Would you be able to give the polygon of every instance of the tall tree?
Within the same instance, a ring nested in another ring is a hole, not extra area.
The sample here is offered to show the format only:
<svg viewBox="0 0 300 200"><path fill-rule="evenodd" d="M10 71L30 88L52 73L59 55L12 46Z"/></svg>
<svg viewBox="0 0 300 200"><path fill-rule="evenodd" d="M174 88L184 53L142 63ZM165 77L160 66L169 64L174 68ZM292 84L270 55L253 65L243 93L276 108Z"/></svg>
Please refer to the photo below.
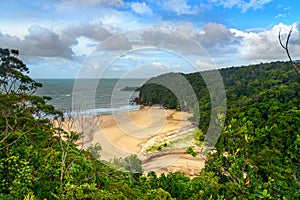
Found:
<svg viewBox="0 0 300 200"><path fill-rule="evenodd" d="M35 96L32 94L43 85L33 80L28 76L29 70L23 62L17 58L19 52L16 50L0 49L0 136L0 167L1 165L0 179L2 184L0 187L0 193L10 194L17 198L27 193L34 182L33 174L40 166L33 167L29 165L29 160L33 160L38 161L35 156L39 154L42 159L41 151L38 152L33 146L39 148L47 146L53 135L53 131L51 130L50 119L45 117L57 118L62 116L62 113L45 102L51 98Z"/></svg>

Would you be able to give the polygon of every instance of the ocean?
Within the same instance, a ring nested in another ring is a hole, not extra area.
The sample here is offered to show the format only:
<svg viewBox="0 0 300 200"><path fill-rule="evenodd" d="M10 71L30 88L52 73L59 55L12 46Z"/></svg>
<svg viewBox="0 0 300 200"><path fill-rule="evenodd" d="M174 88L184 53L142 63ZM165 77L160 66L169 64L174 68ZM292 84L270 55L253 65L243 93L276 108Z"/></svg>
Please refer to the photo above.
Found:
<svg viewBox="0 0 300 200"><path fill-rule="evenodd" d="M123 112L129 110L134 110L139 109L139 106L135 104L132 100L138 96L138 92L134 91L132 88L140 87L147 81L143 79L99 79L101 80L85 79L78 80L70 79L38 79L37 81L42 83L43 87L38 89L35 94L41 96L48 96L52 98L48 103L53 105L56 108L66 113L71 112L81 112L87 114L91 113L96 114L110 114L116 112ZM127 91L122 89L127 88Z"/></svg>

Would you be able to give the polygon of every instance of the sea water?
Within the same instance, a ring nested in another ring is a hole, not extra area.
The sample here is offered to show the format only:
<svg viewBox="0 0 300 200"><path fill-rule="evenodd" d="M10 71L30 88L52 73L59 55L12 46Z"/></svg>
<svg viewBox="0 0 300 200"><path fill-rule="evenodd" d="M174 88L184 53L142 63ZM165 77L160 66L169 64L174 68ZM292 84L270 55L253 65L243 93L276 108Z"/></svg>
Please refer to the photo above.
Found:
<svg viewBox="0 0 300 200"><path fill-rule="evenodd" d="M79 80L69 79L40 79L36 81L43 83L43 87L38 89L35 94L41 96L48 96L52 98L48 103L52 104L56 108L65 112L77 112L79 111L84 113L109 114L116 112L139 109L139 106L135 104L132 100L138 96L138 92L131 90L121 90L127 87L139 87L144 84L146 80L142 79L102 79L98 80L84 79Z"/></svg>

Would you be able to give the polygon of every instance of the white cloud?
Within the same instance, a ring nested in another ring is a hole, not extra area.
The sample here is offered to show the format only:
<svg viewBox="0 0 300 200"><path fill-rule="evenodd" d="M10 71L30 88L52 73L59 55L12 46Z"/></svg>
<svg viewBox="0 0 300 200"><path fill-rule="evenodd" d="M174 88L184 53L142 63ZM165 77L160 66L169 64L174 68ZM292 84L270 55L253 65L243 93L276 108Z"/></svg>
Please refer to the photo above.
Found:
<svg viewBox="0 0 300 200"><path fill-rule="evenodd" d="M191 23L187 23L178 27L176 30L177 31L186 35L190 38L193 39L201 45L206 51L213 56L223 56L229 53L233 54L231 53L237 52L237 46L239 45L241 38L236 35L235 34L235 33L230 31L225 25L216 23L208 23L203 25L201 29L195 29Z"/></svg>
<svg viewBox="0 0 300 200"><path fill-rule="evenodd" d="M76 5L89 6L109 6L118 7L122 7L124 4L123 0L84 0L86 1L78 0L62 0L60 6L68 6L73 4L74 5L78 4Z"/></svg>
<svg viewBox="0 0 300 200"><path fill-rule="evenodd" d="M274 17L277 18L282 18L286 16L285 14L281 13L279 13L279 14Z"/></svg>
<svg viewBox="0 0 300 200"><path fill-rule="evenodd" d="M63 38L58 34L48 29L42 27L38 25L32 25L28 30L28 34L24 36L24 39L19 39L21 38L15 36L5 35L0 34L0 46L6 48L19 49L21 55L30 56L53 57L71 58L73 55L72 49L70 47L75 41L69 38Z"/></svg>
<svg viewBox="0 0 300 200"><path fill-rule="evenodd" d="M194 25L190 22L183 24L177 27L176 30L178 32L186 35L189 36L193 37L195 33Z"/></svg>
<svg viewBox="0 0 300 200"><path fill-rule="evenodd" d="M71 46L73 41L68 39L66 40L62 39L59 35L49 30L37 25L36 25L29 27L29 34L25 36L24 40L21 43L21 47L20 51L24 54L26 55L30 55L48 57L61 57L68 58L72 57L73 53L70 47Z"/></svg>
<svg viewBox="0 0 300 200"><path fill-rule="evenodd" d="M81 21L93 21L99 19L99 17L108 16L112 15L113 13L119 9L124 7L125 3L121 0L89 0L85 1L79 0L62 0L54 4L51 16L50 17L60 21L60 20L64 20L66 23L66 21L70 23Z"/></svg>
<svg viewBox="0 0 300 200"><path fill-rule="evenodd" d="M236 65L239 63L253 63L268 62L276 60L286 59L287 58L284 50L279 46L278 35L280 29L281 29L283 41L285 39L292 25L294 27L289 46L291 55L295 59L300 58L300 25L295 24L291 25L280 24L264 29L259 28L251 30L243 31L235 29L229 29L225 26L221 24L209 23L203 25L202 29L195 29L192 24L188 23L182 25L177 28L177 31L185 34L199 42L208 52L214 61L220 64L221 61L225 61L221 65L223 66L227 64ZM179 41L172 40L183 49L185 46L180 44ZM202 66L205 63L201 63Z"/></svg>
<svg viewBox="0 0 300 200"><path fill-rule="evenodd" d="M142 15L147 14L152 14L152 12L151 8L147 6L145 2L141 3L137 2L133 2L132 4L131 2L131 7L134 12Z"/></svg>
<svg viewBox="0 0 300 200"><path fill-rule="evenodd" d="M237 30L232 29L235 34L243 38L240 46L239 47L239 51L241 58L252 61L257 62L265 62L287 58L286 57L284 50L280 47L278 39L278 35L281 28L282 36L283 41L286 38L291 26L280 23L280 24L273 26L272 29L263 31L257 33L253 32L244 32ZM295 39L300 37L299 30L295 29L293 32L290 42L290 52L293 56L298 57L300 56L300 41Z"/></svg>
<svg viewBox="0 0 300 200"><path fill-rule="evenodd" d="M157 28L158 29L154 29L144 30L141 34L141 44L144 46L153 46L159 48L166 49L179 53L183 53L200 54L202 53L202 49L195 42L191 37L187 37L187 35L167 29L163 29Z"/></svg>
<svg viewBox="0 0 300 200"><path fill-rule="evenodd" d="M280 11L280 13L278 13L275 17L276 19L280 18L284 18L288 16L290 16L290 12L289 11L293 8L289 7L283 7L282 5L277 7Z"/></svg>
<svg viewBox="0 0 300 200"><path fill-rule="evenodd" d="M243 12L249 11L247 10L251 9L255 10L263 8L264 5L274 0L252 0L248 1L242 0L209 0L214 4L223 6L225 8L231 8L236 7L240 8Z"/></svg>
<svg viewBox="0 0 300 200"><path fill-rule="evenodd" d="M166 10L170 10L176 12L179 17L179 15L188 14L196 14L198 13L198 9L197 7L193 7L187 4L186 0L166 0L163 4L163 8Z"/></svg>
<svg viewBox="0 0 300 200"><path fill-rule="evenodd" d="M62 31L61 29L61 36L71 38L69 39L76 38L82 36L84 36L90 39L92 39L98 42L101 41L102 41L112 36L113 35L108 28L104 27L101 23L94 24L88 23L81 23L81 24L70 26L65 27Z"/></svg>
<svg viewBox="0 0 300 200"><path fill-rule="evenodd" d="M10 48L19 49L21 54L30 56L53 57L72 58L75 56L79 56L74 54L73 50L80 54L90 52L93 48L87 46L83 46L91 43L94 45L112 36L112 33L106 28L99 24L81 23L80 25L66 26L61 29L55 31L38 25L31 26L28 30L28 34L23 37L23 40L19 37L6 34L0 34L0 46L3 48ZM84 48L79 50L79 47Z"/></svg>
<svg viewBox="0 0 300 200"><path fill-rule="evenodd" d="M114 10L110 13L105 15L99 19L104 26L115 27L116 27L116 29L124 31L129 30L133 30L139 27L143 27L148 25L144 22L140 22L139 19L130 12L122 12Z"/></svg>
<svg viewBox="0 0 300 200"><path fill-rule="evenodd" d="M22 38L6 34L0 32L0 46L3 48L12 48L20 50L21 55L30 56L37 56L45 58L56 58L74 59L81 55L85 55L94 50L98 41L103 43L96 51L116 53L120 50L136 50L140 48L154 47L168 50L184 56L188 54L199 55L204 55L201 48L195 44L194 40L200 43L216 63L222 62L222 66L235 65L242 63L255 63L286 59L286 55L284 51L280 46L278 40L278 33L281 28L283 40L285 39L292 25L279 24L269 28L248 30L228 29L225 25L214 23L203 24L202 28L195 28L192 23L181 24L179 27L172 24L171 29L156 28L140 29L135 31L122 33L116 29L112 31L102 24L81 23L81 24L70 25L56 30L53 30L36 25L32 26L28 29L28 34ZM165 63L153 56L144 56L131 54L122 58L125 67L131 66L148 64L155 68L163 70L170 66L174 67L174 63L167 61ZM294 30L290 42L290 53L295 60L300 56L300 27L293 23ZM197 64L208 67L202 63ZM92 47L86 46L92 43ZM143 62L148 59L148 63Z"/></svg>
<svg viewBox="0 0 300 200"><path fill-rule="evenodd" d="M170 66L169 66L165 64L163 64L159 62L152 62L151 66L152 66L157 69L162 70L170 70Z"/></svg>
<svg viewBox="0 0 300 200"><path fill-rule="evenodd" d="M98 43L86 37L82 36L81 36L75 40L79 41L78 42L77 44L72 46L72 50L75 54L76 55L80 56L81 55L87 55L91 53L92 51L96 49L97 44Z"/></svg>
<svg viewBox="0 0 300 200"><path fill-rule="evenodd" d="M21 42L19 38L15 36L11 36L7 34L3 35L0 31L0 47L3 48L19 49L20 48L20 44Z"/></svg>
<svg viewBox="0 0 300 200"><path fill-rule="evenodd" d="M132 44L124 34L118 34L111 37L107 40L104 41L98 48L98 50L111 50L109 51L116 50L128 50L132 49Z"/></svg>
<svg viewBox="0 0 300 200"><path fill-rule="evenodd" d="M212 23L206 23L208 24L204 24L202 30L199 34L196 35L196 40L199 41L200 44L208 48L212 47L216 45L227 44L234 42L238 39L235 35L235 33L232 33L226 26L222 24Z"/></svg>
<svg viewBox="0 0 300 200"><path fill-rule="evenodd" d="M199 69L204 70L210 70L218 68L215 66L217 65L215 65L212 63L204 62L200 60L196 60L196 62L195 62Z"/></svg>

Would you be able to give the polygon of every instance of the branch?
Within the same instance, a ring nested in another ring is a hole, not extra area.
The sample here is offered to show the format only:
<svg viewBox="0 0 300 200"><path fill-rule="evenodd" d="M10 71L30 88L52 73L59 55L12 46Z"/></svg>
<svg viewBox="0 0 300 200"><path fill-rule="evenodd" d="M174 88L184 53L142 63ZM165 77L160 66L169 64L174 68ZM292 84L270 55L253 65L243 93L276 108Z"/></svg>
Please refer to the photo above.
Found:
<svg viewBox="0 0 300 200"><path fill-rule="evenodd" d="M279 42L282 48L285 50L288 57L291 63L293 68L296 72L296 73L300 75L300 71L297 67L295 63L292 59L289 52L288 46L291 34L292 34L293 28L290 29L290 30L287 38L285 44L283 44L281 36L281 29L279 32L278 39L279 37Z"/></svg>
<svg viewBox="0 0 300 200"><path fill-rule="evenodd" d="M37 128L39 124L37 123L32 126L27 130L26 130L27 124L30 121L25 122L22 128L20 129L17 128L18 123L16 114L14 114L14 124L12 125L9 124L9 121L7 116L4 110L1 109L1 114L5 121L5 129L4 131L0 136L4 135L4 137L0 139L0 144L4 143L9 137L15 134L19 134L16 139L15 139L9 143L4 145L3 147L0 147L0 151L6 148L11 146L15 143L25 135L29 133L36 128Z"/></svg>

